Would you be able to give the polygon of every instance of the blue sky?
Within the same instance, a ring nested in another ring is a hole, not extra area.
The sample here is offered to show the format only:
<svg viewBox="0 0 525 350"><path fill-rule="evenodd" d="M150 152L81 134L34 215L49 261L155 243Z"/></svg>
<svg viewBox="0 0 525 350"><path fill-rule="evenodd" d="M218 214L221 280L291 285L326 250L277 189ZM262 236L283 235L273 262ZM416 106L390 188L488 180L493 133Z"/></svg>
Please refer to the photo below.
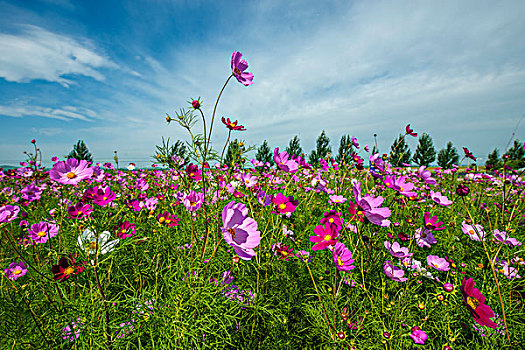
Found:
<svg viewBox="0 0 525 350"><path fill-rule="evenodd" d="M409 122L415 131L430 133L438 150L451 140L459 151L464 145L483 161L494 147L504 149L514 130L521 141L525 141L525 120L516 128L525 111L525 1L237 1L109 1L30 0L24 1L0 1L0 85L0 164L17 164L31 148L30 139L37 139L47 166L52 156L66 156L78 139L83 139L98 162L110 161L117 149L122 163L132 162L145 166L163 137L187 140L186 132L175 123L166 125L165 116L187 106L186 100L200 96L204 100L203 109L209 119L218 91L230 73L230 59L233 51L241 51L255 77L253 85L246 87L232 80L224 92L216 115L239 121L248 130L236 135L250 144L260 145L264 139L283 149L294 135L299 135L303 149L309 153L323 128L331 139L334 153L343 134L355 135L362 144L373 144L373 134L377 133L380 152L387 152L394 139ZM221 150L228 133L217 118L212 140L214 147ZM414 151L418 140L410 138L409 143Z"/></svg>

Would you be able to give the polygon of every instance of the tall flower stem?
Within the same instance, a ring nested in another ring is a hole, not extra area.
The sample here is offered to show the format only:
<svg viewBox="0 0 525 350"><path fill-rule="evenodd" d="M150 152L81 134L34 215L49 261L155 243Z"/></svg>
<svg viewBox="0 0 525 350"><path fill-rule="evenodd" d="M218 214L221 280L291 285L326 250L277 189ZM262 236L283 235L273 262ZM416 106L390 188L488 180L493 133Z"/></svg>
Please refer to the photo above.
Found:
<svg viewBox="0 0 525 350"><path fill-rule="evenodd" d="M308 262L306 265L308 270L315 289L319 300L321 304L325 318L326 321L330 331L331 338L333 341L334 337L330 323L328 318L326 312L324 305L320 296L319 291L316 284L310 268L308 264Z"/></svg>
<svg viewBox="0 0 525 350"><path fill-rule="evenodd" d="M217 106L221 96L224 90L230 79L234 76L233 73L228 77L228 78L221 89L219 94L215 103L214 110L213 110L211 122L209 130L207 143L205 149L205 153L207 153L209 146L209 145L211 138L212 131L214 120L215 115Z"/></svg>
<svg viewBox="0 0 525 350"><path fill-rule="evenodd" d="M93 269L98 288L100 294L102 299L104 309L106 324L106 333L108 341L107 345L109 350L113 349L112 348L111 343L111 334L109 322L110 322L109 315L108 307L107 307L105 295L103 291L97 271L97 269L96 265L93 265ZM96 259L98 263L98 256Z"/></svg>

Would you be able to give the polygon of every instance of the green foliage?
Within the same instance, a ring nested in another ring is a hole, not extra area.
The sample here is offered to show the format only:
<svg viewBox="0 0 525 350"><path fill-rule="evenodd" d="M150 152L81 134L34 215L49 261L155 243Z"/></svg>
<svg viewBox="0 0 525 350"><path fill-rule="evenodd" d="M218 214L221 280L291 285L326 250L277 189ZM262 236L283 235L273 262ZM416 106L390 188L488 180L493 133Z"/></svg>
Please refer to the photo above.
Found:
<svg viewBox="0 0 525 350"><path fill-rule="evenodd" d="M298 136L296 135L291 141L290 139L289 146L284 150L291 156L289 157L296 156L300 156L303 152L302 148L300 145L300 140Z"/></svg>
<svg viewBox="0 0 525 350"><path fill-rule="evenodd" d="M411 152L407 143L406 143L404 135L400 135L394 142L391 146L390 160L391 166L398 167L402 166L402 163L409 163L411 156Z"/></svg>
<svg viewBox="0 0 525 350"><path fill-rule="evenodd" d="M68 160L73 158L79 160L85 160L93 164L93 160L92 156L83 140L78 140L78 142L74 145L72 150L67 156Z"/></svg>
<svg viewBox="0 0 525 350"><path fill-rule="evenodd" d="M430 135L424 132L419 139L419 142L412 159L414 162L420 166L424 165L428 167L436 158L436 151L434 147L432 139Z"/></svg>
<svg viewBox="0 0 525 350"><path fill-rule="evenodd" d="M495 170L501 168L503 164L502 160L499 156L499 150L496 148L488 155L487 160L485 165L487 169Z"/></svg>
<svg viewBox="0 0 525 350"><path fill-rule="evenodd" d="M319 136L316 141L316 149L312 151L309 157L308 162L312 165L318 165L321 158L327 158L328 154L331 153L330 139L326 135L324 129Z"/></svg>
<svg viewBox="0 0 525 350"><path fill-rule="evenodd" d="M170 140L169 138L165 141L162 136L162 145L156 145L156 149L155 153L152 157L155 164L159 164L173 169L177 169L189 163L189 159L188 154L186 147L182 141L178 140L172 145L169 144Z"/></svg>
<svg viewBox="0 0 525 350"><path fill-rule="evenodd" d="M273 165L273 155L271 150L266 140L264 140L261 146L257 149L257 153L256 154L255 159L266 164L267 162Z"/></svg>
<svg viewBox="0 0 525 350"><path fill-rule="evenodd" d="M340 138L340 143L337 156L336 155L335 161L340 164L343 165L343 164L348 165L351 163L352 159L351 155L354 153L354 148L351 140L351 136L349 135L342 135L341 140Z"/></svg>
<svg viewBox="0 0 525 350"><path fill-rule="evenodd" d="M505 153L504 158L508 155L508 159L505 162L506 165L514 169L517 169L525 167L525 151L522 143L518 140L514 140L513 146Z"/></svg>
<svg viewBox="0 0 525 350"><path fill-rule="evenodd" d="M440 150L437 157L438 163L439 166L444 169L450 169L454 164L457 165L459 161L459 156L457 150L453 145L452 142L449 141L446 146L446 148Z"/></svg>

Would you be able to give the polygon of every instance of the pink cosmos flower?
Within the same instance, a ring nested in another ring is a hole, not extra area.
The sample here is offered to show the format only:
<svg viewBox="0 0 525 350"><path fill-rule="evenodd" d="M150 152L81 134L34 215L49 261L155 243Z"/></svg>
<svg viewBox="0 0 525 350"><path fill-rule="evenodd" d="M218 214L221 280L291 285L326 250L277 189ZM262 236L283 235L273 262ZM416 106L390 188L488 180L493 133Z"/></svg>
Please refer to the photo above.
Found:
<svg viewBox="0 0 525 350"><path fill-rule="evenodd" d="M96 188L96 192L93 195L93 200L94 204L96 204L100 206L105 206L111 202L116 198L116 193L112 192L110 188L108 186L105 190L101 188Z"/></svg>
<svg viewBox="0 0 525 350"><path fill-rule="evenodd" d="M436 180L435 179L431 177L431 173L429 170L425 170L426 168L425 166L421 166L418 170L418 174L421 179L427 184L432 185L436 184Z"/></svg>
<svg viewBox="0 0 525 350"><path fill-rule="evenodd" d="M321 250L325 249L329 246L332 246L336 244L336 238L338 237L339 233L335 224L331 224L327 222L323 226L319 225L314 228L314 236L309 237L310 242L317 243L310 249L314 250Z"/></svg>
<svg viewBox="0 0 525 350"><path fill-rule="evenodd" d="M425 342L428 338L427 334L423 331L418 326L414 326L412 329L412 333L409 336L413 339L416 344L425 344Z"/></svg>
<svg viewBox="0 0 525 350"><path fill-rule="evenodd" d="M478 224L474 225L470 225L463 221L462 224L462 228L461 228L463 233L469 236L470 239L476 241L486 240L485 235L485 233L482 226Z"/></svg>
<svg viewBox="0 0 525 350"><path fill-rule="evenodd" d="M413 183L407 182L406 181L408 178L404 176L400 176L392 175L394 176L386 175L384 180L385 186L386 186L395 190L401 194L407 197L414 197L418 195L412 191L415 187Z"/></svg>
<svg viewBox="0 0 525 350"><path fill-rule="evenodd" d="M410 257L414 254L409 253L409 251L407 247L401 247L399 243L395 241L392 245L389 241L385 241L384 244L385 247L393 257L399 258L401 259Z"/></svg>
<svg viewBox="0 0 525 350"><path fill-rule="evenodd" d="M407 280L407 278L403 277L405 273L404 270L398 267L393 265L394 264L390 261L386 261L383 265L383 267L385 275L394 281L399 282L403 282Z"/></svg>
<svg viewBox="0 0 525 350"><path fill-rule="evenodd" d="M343 213L337 212L334 210L330 210L328 211L323 213L323 217L320 221L321 225L323 225L327 223L336 225L338 230L342 229L343 223L341 218Z"/></svg>
<svg viewBox="0 0 525 350"><path fill-rule="evenodd" d="M410 135L417 138L418 134L413 132L413 129L410 128L410 124L409 123L406 127L406 134Z"/></svg>
<svg viewBox="0 0 525 350"><path fill-rule="evenodd" d="M201 171L198 166L199 165L194 165L191 163L187 166L186 171L187 175L192 179L195 181L199 181L202 179L201 175Z"/></svg>
<svg viewBox="0 0 525 350"><path fill-rule="evenodd" d="M415 234L413 238L415 239L418 246L421 247L426 247L430 248L432 244L438 243L437 242L437 241L433 235L431 230L430 230L423 228L419 228L415 230Z"/></svg>
<svg viewBox="0 0 525 350"><path fill-rule="evenodd" d="M84 204L81 202L79 202L73 206L68 207L67 211L71 218L74 219L81 219L90 215L93 210L92 206L88 204Z"/></svg>
<svg viewBox="0 0 525 350"><path fill-rule="evenodd" d="M444 224L443 222L437 222L438 220L437 216L431 216L430 212L425 212L424 216L425 228L430 230L439 231L443 230L445 229Z"/></svg>
<svg viewBox="0 0 525 350"><path fill-rule="evenodd" d="M221 229L225 240L228 245L232 246L239 257L244 260L250 260L256 255L254 248L258 246L261 240L260 233L257 228L257 222L252 218L247 216L249 211L244 204L232 201L223 208L222 215L223 226Z"/></svg>
<svg viewBox="0 0 525 350"><path fill-rule="evenodd" d="M490 319L495 316L493 310L489 306L485 304L485 298L477 288L475 288L475 283L472 278L467 279L463 278L462 284L460 288L463 295L464 301L468 309L472 315L474 319L474 321L483 326L486 326L494 329L498 327L498 325Z"/></svg>
<svg viewBox="0 0 525 350"><path fill-rule="evenodd" d="M177 218L176 214L170 214L169 212L165 211L161 214L157 214L157 221L162 225L166 225L167 227L171 227L178 226L180 222L180 218Z"/></svg>
<svg viewBox="0 0 525 350"><path fill-rule="evenodd" d="M452 204L453 202L443 195L441 195L441 192L435 192L431 190L430 192L430 196L433 201L440 205L444 206L448 206Z"/></svg>
<svg viewBox="0 0 525 350"><path fill-rule="evenodd" d="M128 221L125 221L116 227L116 236L121 239L126 239L124 238L132 237L136 232L135 224L132 223Z"/></svg>
<svg viewBox="0 0 525 350"><path fill-rule="evenodd" d="M434 255L430 255L428 256L427 257L427 264L435 269L439 271L447 271L451 268L447 260Z"/></svg>
<svg viewBox="0 0 525 350"><path fill-rule="evenodd" d="M380 207L384 200L381 196L377 197L373 197L367 194L363 198L361 195L361 190L360 183L358 182L353 186L353 190L356 203L358 205L363 209L365 217L372 223L383 227L387 227L390 225L390 221L386 218L390 217L391 213L390 209L385 207Z"/></svg>
<svg viewBox="0 0 525 350"><path fill-rule="evenodd" d="M43 192L41 188L33 184L29 184L21 190L22 198L25 199L30 202L36 200L40 199L41 197L42 192Z"/></svg>
<svg viewBox="0 0 525 350"><path fill-rule="evenodd" d="M355 261L352 257L352 252L346 248L344 244L340 242L337 242L334 247L333 252L333 258L335 265L338 270L348 272L356 267L352 265Z"/></svg>
<svg viewBox="0 0 525 350"><path fill-rule="evenodd" d="M55 224L46 222L42 222L31 225L29 229L29 238L36 243L46 243L51 237L55 237L58 233L59 229L59 226Z"/></svg>
<svg viewBox="0 0 525 350"><path fill-rule="evenodd" d="M343 196L339 195L330 195L329 198L329 204L333 205L334 203L335 205L344 203L347 199Z"/></svg>
<svg viewBox="0 0 525 350"><path fill-rule="evenodd" d="M189 194L185 195L183 199L183 203L187 210L191 212L196 211L201 208L202 205L204 201L204 194L200 192L196 192L192 190Z"/></svg>
<svg viewBox="0 0 525 350"><path fill-rule="evenodd" d="M257 183L257 177L252 175L249 173L244 173L241 179L241 180L245 185L248 188L250 188L256 185Z"/></svg>
<svg viewBox="0 0 525 350"><path fill-rule="evenodd" d="M20 209L18 206L6 205L1 207L0 208L0 222L10 222L17 218L19 211L20 213Z"/></svg>
<svg viewBox="0 0 525 350"><path fill-rule="evenodd" d="M291 196L285 197L282 193L278 193L272 198L272 202L275 206L275 210L280 214L293 212L298 204L298 202Z"/></svg>
<svg viewBox="0 0 525 350"><path fill-rule="evenodd" d="M231 64L232 72L233 74L239 82L246 86L253 84L253 80L254 76L251 72L244 72L248 67L247 62L243 59L241 59L242 55L240 52L235 51L232 53Z"/></svg>
<svg viewBox="0 0 525 350"><path fill-rule="evenodd" d="M275 148L274 150L273 159L277 167L282 170L289 173L294 173L298 170L298 166L297 162L289 158L288 152L284 151L280 153L279 152L279 148Z"/></svg>
<svg viewBox="0 0 525 350"><path fill-rule="evenodd" d="M8 265L8 266L4 271L6 277L14 282L17 278L21 277L27 273L28 269L28 265L22 261L18 261L20 262L14 262Z"/></svg>
<svg viewBox="0 0 525 350"><path fill-rule="evenodd" d="M74 185L78 184L82 180L90 178L93 174L93 169L89 167L89 163L85 160L79 160L72 158L65 161L60 161L54 164L53 168L49 171L49 175L50 179L63 184L67 184Z"/></svg>
<svg viewBox="0 0 525 350"><path fill-rule="evenodd" d="M521 242L517 241L517 239L509 237L506 231L500 231L496 228L493 233L495 240L508 246L513 247L521 246L522 244Z"/></svg>

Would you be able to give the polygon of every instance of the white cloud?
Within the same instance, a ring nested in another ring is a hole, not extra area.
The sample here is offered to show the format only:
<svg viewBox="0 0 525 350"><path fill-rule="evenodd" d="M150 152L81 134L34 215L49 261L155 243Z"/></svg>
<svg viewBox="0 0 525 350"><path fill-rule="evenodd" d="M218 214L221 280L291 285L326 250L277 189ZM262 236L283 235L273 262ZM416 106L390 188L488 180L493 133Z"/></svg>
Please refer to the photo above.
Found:
<svg viewBox="0 0 525 350"><path fill-rule="evenodd" d="M59 83L66 87L73 83L72 79L65 78L69 75L74 74L90 77L98 81L106 79L99 69L108 68L117 68L116 64L96 51L90 41L83 39L79 40L60 34L53 33L37 26L29 25L23 25L19 33L15 34L0 33L0 76L11 82L27 82L38 79Z"/></svg>
<svg viewBox="0 0 525 350"><path fill-rule="evenodd" d="M33 116L43 117L65 121L75 120L90 121L96 116L95 112L88 109L77 107L68 106L61 108L53 108L37 106L30 106L22 105L18 106L12 105L14 106L0 106L0 116L16 117Z"/></svg>

